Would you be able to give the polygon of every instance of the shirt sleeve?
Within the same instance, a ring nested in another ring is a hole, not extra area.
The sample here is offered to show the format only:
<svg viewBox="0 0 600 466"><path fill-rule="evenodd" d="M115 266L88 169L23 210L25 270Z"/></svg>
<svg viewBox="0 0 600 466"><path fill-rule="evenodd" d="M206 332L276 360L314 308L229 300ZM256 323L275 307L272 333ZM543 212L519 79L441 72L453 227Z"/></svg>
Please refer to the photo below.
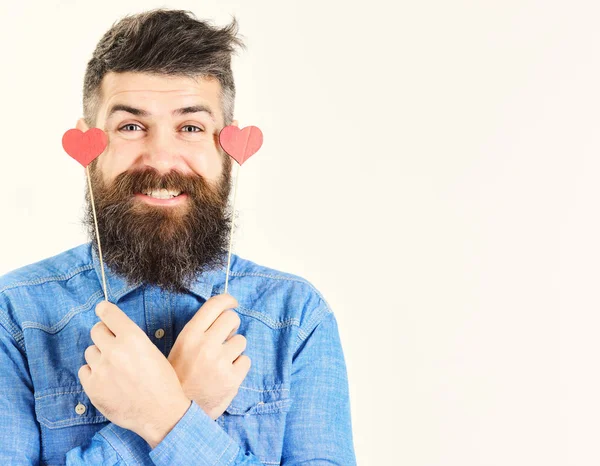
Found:
<svg viewBox="0 0 600 466"><path fill-rule="evenodd" d="M13 334L18 334L11 323L4 314L0 311L0 367L2 367L2 374L0 378L0 411L2 415L2 421L0 425L0 464L25 465L40 465L40 431L35 416L33 385L30 376L26 358L21 351ZM12 333L7 329L13 329Z"/></svg>
<svg viewBox="0 0 600 466"><path fill-rule="evenodd" d="M66 454L66 466L82 466L96 464L119 466L123 465L142 464L147 464L150 447L144 439L132 431L128 430L111 422L95 433L95 434L89 442L70 450Z"/></svg>
<svg viewBox="0 0 600 466"><path fill-rule="evenodd" d="M208 416L196 402L192 401L187 411L160 443L152 450L146 441L135 433L111 423L96 433L89 444L70 450L67 454L67 466L98 464L122 465L141 464L149 464L148 456L156 466L186 466L190 465L205 466L260 466L264 465L250 452L244 452L219 425Z"/></svg>
<svg viewBox="0 0 600 466"><path fill-rule="evenodd" d="M191 405L181 419L165 437L150 453L150 457L156 466L190 465L206 466L210 465L221 466L253 466L264 465L250 452L246 452L214 421L208 416L196 402L192 400Z"/></svg>
<svg viewBox="0 0 600 466"><path fill-rule="evenodd" d="M312 328L302 329L299 333L300 342L292 360L292 371L290 392L293 402L287 418L281 465L289 466L302 464L336 466L356 466L351 424L350 404L347 372L337 324L334 314L328 310L322 310L324 316L317 319L319 323Z"/></svg>

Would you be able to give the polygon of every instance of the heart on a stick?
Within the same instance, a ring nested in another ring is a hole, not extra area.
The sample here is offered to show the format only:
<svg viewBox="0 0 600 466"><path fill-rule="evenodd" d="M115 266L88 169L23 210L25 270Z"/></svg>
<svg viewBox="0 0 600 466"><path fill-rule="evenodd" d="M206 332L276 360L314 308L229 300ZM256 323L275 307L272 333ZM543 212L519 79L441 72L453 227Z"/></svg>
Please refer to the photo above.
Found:
<svg viewBox="0 0 600 466"><path fill-rule="evenodd" d="M90 163L104 151L108 143L108 139L106 133L102 130L98 128L91 128L84 133L78 129L74 128L66 131L63 136L62 141L63 148L69 155L80 163L83 167L87 167Z"/></svg>
<svg viewBox="0 0 600 466"><path fill-rule="evenodd" d="M263 142L263 135L260 129L255 126L248 126L242 129L236 126L230 125L223 128L219 135L219 141L221 146L225 152L238 162L240 166L249 158L259 150Z"/></svg>

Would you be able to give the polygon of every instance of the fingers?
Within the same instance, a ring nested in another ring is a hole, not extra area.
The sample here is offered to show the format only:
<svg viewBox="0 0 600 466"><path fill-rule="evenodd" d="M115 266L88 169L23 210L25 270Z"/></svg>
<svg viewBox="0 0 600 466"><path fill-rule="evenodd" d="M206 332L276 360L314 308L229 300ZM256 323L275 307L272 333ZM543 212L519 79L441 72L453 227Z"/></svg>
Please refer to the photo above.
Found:
<svg viewBox="0 0 600 466"><path fill-rule="evenodd" d="M218 317L205 333L207 337L221 343L225 342L231 334L237 332L240 325L240 318L236 312L232 310L224 310Z"/></svg>
<svg viewBox="0 0 600 466"><path fill-rule="evenodd" d="M86 387L88 378L91 376L91 368L86 364L82 366L81 366L78 371L78 377L81 383L84 388Z"/></svg>
<svg viewBox="0 0 600 466"><path fill-rule="evenodd" d="M228 294L221 294L209 298L201 307L187 324L185 328L189 327L189 331L198 332L206 332L224 310L234 308L238 305L237 300L232 296Z"/></svg>
<svg viewBox="0 0 600 466"><path fill-rule="evenodd" d="M139 327L127 316L127 314L114 304L105 300L97 303L95 310L96 314L107 327L107 328L111 330L114 335L124 335L128 336L140 331Z"/></svg>
<svg viewBox="0 0 600 466"><path fill-rule="evenodd" d="M246 338L242 335L236 334L225 342L223 345L223 351L227 360L232 362L236 360L243 352L246 348L247 342Z"/></svg>
<svg viewBox="0 0 600 466"><path fill-rule="evenodd" d="M84 357L87 363L92 370L96 367L96 365L99 361L101 354L100 350L94 345L92 345L87 348L84 353Z"/></svg>
<svg viewBox="0 0 600 466"><path fill-rule="evenodd" d="M103 322L97 322L92 328L90 332L91 339L101 352L110 342L111 344L111 340L115 338L115 336L108 328Z"/></svg>
<svg viewBox="0 0 600 466"><path fill-rule="evenodd" d="M233 366L238 376L242 379L246 376L251 366L251 361L249 357L245 355L241 355L233 362Z"/></svg>

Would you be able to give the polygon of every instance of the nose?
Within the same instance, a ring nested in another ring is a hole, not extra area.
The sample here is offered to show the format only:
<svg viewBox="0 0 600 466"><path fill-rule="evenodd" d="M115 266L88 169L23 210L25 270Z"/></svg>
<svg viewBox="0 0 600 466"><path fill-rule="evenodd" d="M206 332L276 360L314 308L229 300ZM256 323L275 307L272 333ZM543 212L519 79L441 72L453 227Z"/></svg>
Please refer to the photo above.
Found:
<svg viewBox="0 0 600 466"><path fill-rule="evenodd" d="M157 129L148 136L147 141L146 150L144 156L144 164L154 168L162 174L166 174L176 167L178 159L176 151L177 146L176 141L172 139L168 131Z"/></svg>

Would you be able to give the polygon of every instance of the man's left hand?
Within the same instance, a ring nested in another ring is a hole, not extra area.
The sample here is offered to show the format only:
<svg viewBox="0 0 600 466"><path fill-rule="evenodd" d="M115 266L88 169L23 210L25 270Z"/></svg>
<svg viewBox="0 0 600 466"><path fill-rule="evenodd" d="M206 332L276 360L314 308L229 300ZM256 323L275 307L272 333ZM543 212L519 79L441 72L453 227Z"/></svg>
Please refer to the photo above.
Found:
<svg viewBox="0 0 600 466"><path fill-rule="evenodd" d="M117 306L107 301L102 301L96 307L96 313L101 320L92 327L90 334L94 345L88 347L84 354L87 363L79 369L78 376L85 392L95 407L110 421L139 435L155 448L185 413L190 406L191 400L185 396L176 373L167 359L140 328Z"/></svg>

